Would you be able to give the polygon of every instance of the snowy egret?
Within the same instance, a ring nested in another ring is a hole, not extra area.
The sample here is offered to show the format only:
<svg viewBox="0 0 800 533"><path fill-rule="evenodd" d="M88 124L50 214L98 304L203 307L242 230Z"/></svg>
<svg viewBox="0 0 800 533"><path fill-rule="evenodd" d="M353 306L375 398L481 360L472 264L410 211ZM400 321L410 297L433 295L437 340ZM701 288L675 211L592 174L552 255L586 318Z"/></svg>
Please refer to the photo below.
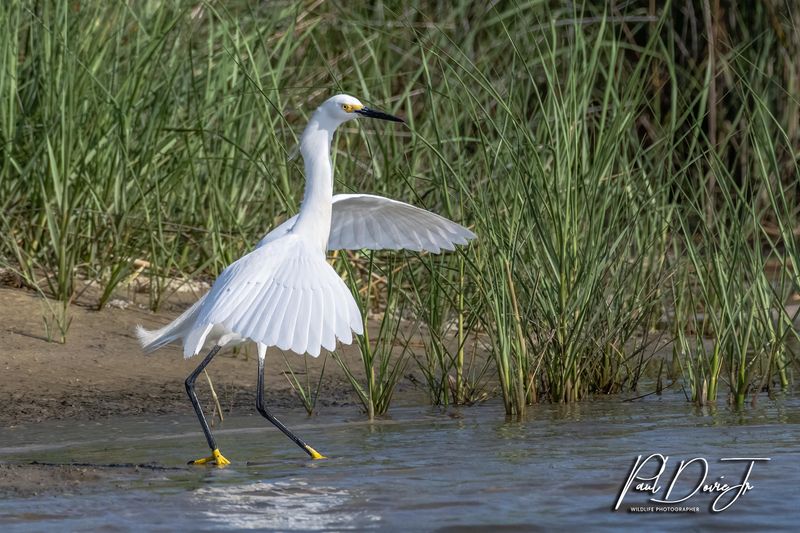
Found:
<svg viewBox="0 0 800 533"><path fill-rule="evenodd" d="M302 354L319 355L321 349L334 350L337 340L344 344L352 343L352 333L363 334L363 325L359 309L349 289L326 260L326 251L341 249L405 249L438 253L442 250L453 250L455 244L465 244L476 236L464 227L438 215L402 202L366 194L333 194L333 173L330 152L334 131L345 122L360 116L403 123L400 118L365 107L356 97L337 95L326 100L313 114L300 139L300 149L304 162L306 181L305 192L299 213L268 233L253 251L228 266L219 276L207 294L171 323L156 331L148 331L139 326L136 332L146 353L172 342L181 342L185 358L197 355L207 342L213 345L206 357L185 381L186 389L212 452L211 456L196 460L190 464L214 463L219 466L230 463L219 450L201 409L194 388L196 378L221 349L249 341L256 342L258 355L257 410L315 460L324 457L289 430L265 408L263 398L264 361L267 348L272 346Z"/></svg>

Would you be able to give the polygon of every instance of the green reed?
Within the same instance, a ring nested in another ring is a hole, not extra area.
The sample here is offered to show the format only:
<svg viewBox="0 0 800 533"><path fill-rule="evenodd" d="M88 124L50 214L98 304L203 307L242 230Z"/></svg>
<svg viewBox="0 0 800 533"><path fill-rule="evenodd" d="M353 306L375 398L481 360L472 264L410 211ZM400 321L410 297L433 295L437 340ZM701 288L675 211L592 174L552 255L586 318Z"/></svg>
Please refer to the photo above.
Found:
<svg viewBox="0 0 800 533"><path fill-rule="evenodd" d="M347 124L334 142L336 190L372 192L423 206L470 226L479 239L453 255L358 254L352 271L336 260L363 306L384 316L360 342L363 368L347 372L357 396L371 417L386 411L407 363L413 359L433 404L472 403L496 388L510 414L538 401L572 402L591 395L635 390L655 345L674 341L675 360L695 401L713 401L725 385L736 403L758 390L790 387L796 360L789 341L798 337L788 303L800 291L797 211L800 104L796 58L798 7L759 3L737 6L707 19L719 42L707 47L704 6L517 3L485 5L473 2L392 4L203 2L81 2L49 0L5 2L0 8L0 264L15 267L27 283L68 304L86 281L99 285L98 308L122 290L143 259L150 307L157 309L182 279L211 279L269 229L295 212L302 196L301 163L287 158L310 111L332 92L348 92L407 119L407 129L371 123ZM418 327L421 349L407 359L412 335L400 323L403 316ZM64 337L70 321L65 303L55 326ZM380 273L380 284L364 273Z"/></svg>
<svg viewBox="0 0 800 533"><path fill-rule="evenodd" d="M349 262L350 258L344 256L342 262L352 289L360 303L364 328L363 334L356 337L354 341L360 352L363 368L352 368L339 353L334 352L333 357L344 372L364 410L370 420L387 412L397 385L406 368L408 360L408 341L403 339L400 328L404 307L400 287L403 278L392 274L392 260L388 264L388 270L383 270L375 264L375 252L369 252L364 278L365 289L362 300L358 292L359 280ZM373 299L379 299L376 286L379 283L385 285L385 297L384 308L380 318L377 322L377 331L370 329L372 322L368 320L370 311L373 306Z"/></svg>

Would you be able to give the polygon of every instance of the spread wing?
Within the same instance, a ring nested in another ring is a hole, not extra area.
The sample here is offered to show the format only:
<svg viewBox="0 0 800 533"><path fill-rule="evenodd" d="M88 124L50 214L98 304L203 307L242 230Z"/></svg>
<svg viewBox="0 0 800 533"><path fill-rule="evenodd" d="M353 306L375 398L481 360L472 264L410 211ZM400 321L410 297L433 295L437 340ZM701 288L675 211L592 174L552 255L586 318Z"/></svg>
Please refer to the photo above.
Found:
<svg viewBox="0 0 800 533"><path fill-rule="evenodd" d="M443 250L454 250L455 245L463 245L476 237L470 230L437 214L405 203L374 195L360 194L341 194L333 196L331 228L328 245L328 250L347 249L397 250L404 249L437 253ZM258 248L289 232L296 221L296 216L284 222L260 241Z"/></svg>
<svg viewBox="0 0 800 533"><path fill-rule="evenodd" d="M220 325L226 330L267 346L274 346L301 354L319 355L321 346L333 351L337 338L346 345L352 341L351 331L361 334L363 329L360 312L348 288L336 272L326 261L324 255L296 235L285 235L257 249L233 263L221 274L204 300L184 347L185 354L200 350L212 327Z"/></svg>
<svg viewBox="0 0 800 533"><path fill-rule="evenodd" d="M424 251L438 253L442 250L454 250L455 245L467 244L469 240L476 237L472 232L462 226L432 212L401 202L378 196L362 194L341 194L334 197L331 228L328 246L328 250L343 249L380 249Z"/></svg>

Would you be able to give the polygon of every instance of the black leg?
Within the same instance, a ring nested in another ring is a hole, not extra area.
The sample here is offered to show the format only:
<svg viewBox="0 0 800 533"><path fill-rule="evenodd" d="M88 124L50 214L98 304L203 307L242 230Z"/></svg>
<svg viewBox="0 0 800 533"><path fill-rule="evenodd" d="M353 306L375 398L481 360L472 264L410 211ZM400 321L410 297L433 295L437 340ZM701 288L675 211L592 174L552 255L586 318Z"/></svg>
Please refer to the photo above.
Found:
<svg viewBox="0 0 800 533"><path fill-rule="evenodd" d="M217 447L216 443L205 418L198 400L194 387L196 379L219 351L221 347L216 344L196 369L189 375L185 381L186 390L195 411L198 417L209 446L212 451L212 456L188 462L191 464L203 464L209 462L215 462L219 467L230 463L222 456Z"/></svg>
<svg viewBox="0 0 800 533"><path fill-rule="evenodd" d="M259 413L269 421L306 452L312 459L323 459L326 458L293 433L282 423L269 412L264 405L263 396L264 368L264 357L259 356L258 361L258 374L256 398L256 407Z"/></svg>

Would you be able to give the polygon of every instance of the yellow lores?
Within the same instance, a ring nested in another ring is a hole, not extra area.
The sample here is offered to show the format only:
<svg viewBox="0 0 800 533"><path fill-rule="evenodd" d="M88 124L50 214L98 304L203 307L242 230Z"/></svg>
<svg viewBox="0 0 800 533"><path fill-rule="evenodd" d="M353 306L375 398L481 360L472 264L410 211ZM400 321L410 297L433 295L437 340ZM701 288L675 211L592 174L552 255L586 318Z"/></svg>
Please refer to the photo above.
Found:
<svg viewBox="0 0 800 533"><path fill-rule="evenodd" d="M359 104L350 104L346 103L341 105L341 107L345 112L349 113L353 113L360 110L364 108L364 106Z"/></svg>

